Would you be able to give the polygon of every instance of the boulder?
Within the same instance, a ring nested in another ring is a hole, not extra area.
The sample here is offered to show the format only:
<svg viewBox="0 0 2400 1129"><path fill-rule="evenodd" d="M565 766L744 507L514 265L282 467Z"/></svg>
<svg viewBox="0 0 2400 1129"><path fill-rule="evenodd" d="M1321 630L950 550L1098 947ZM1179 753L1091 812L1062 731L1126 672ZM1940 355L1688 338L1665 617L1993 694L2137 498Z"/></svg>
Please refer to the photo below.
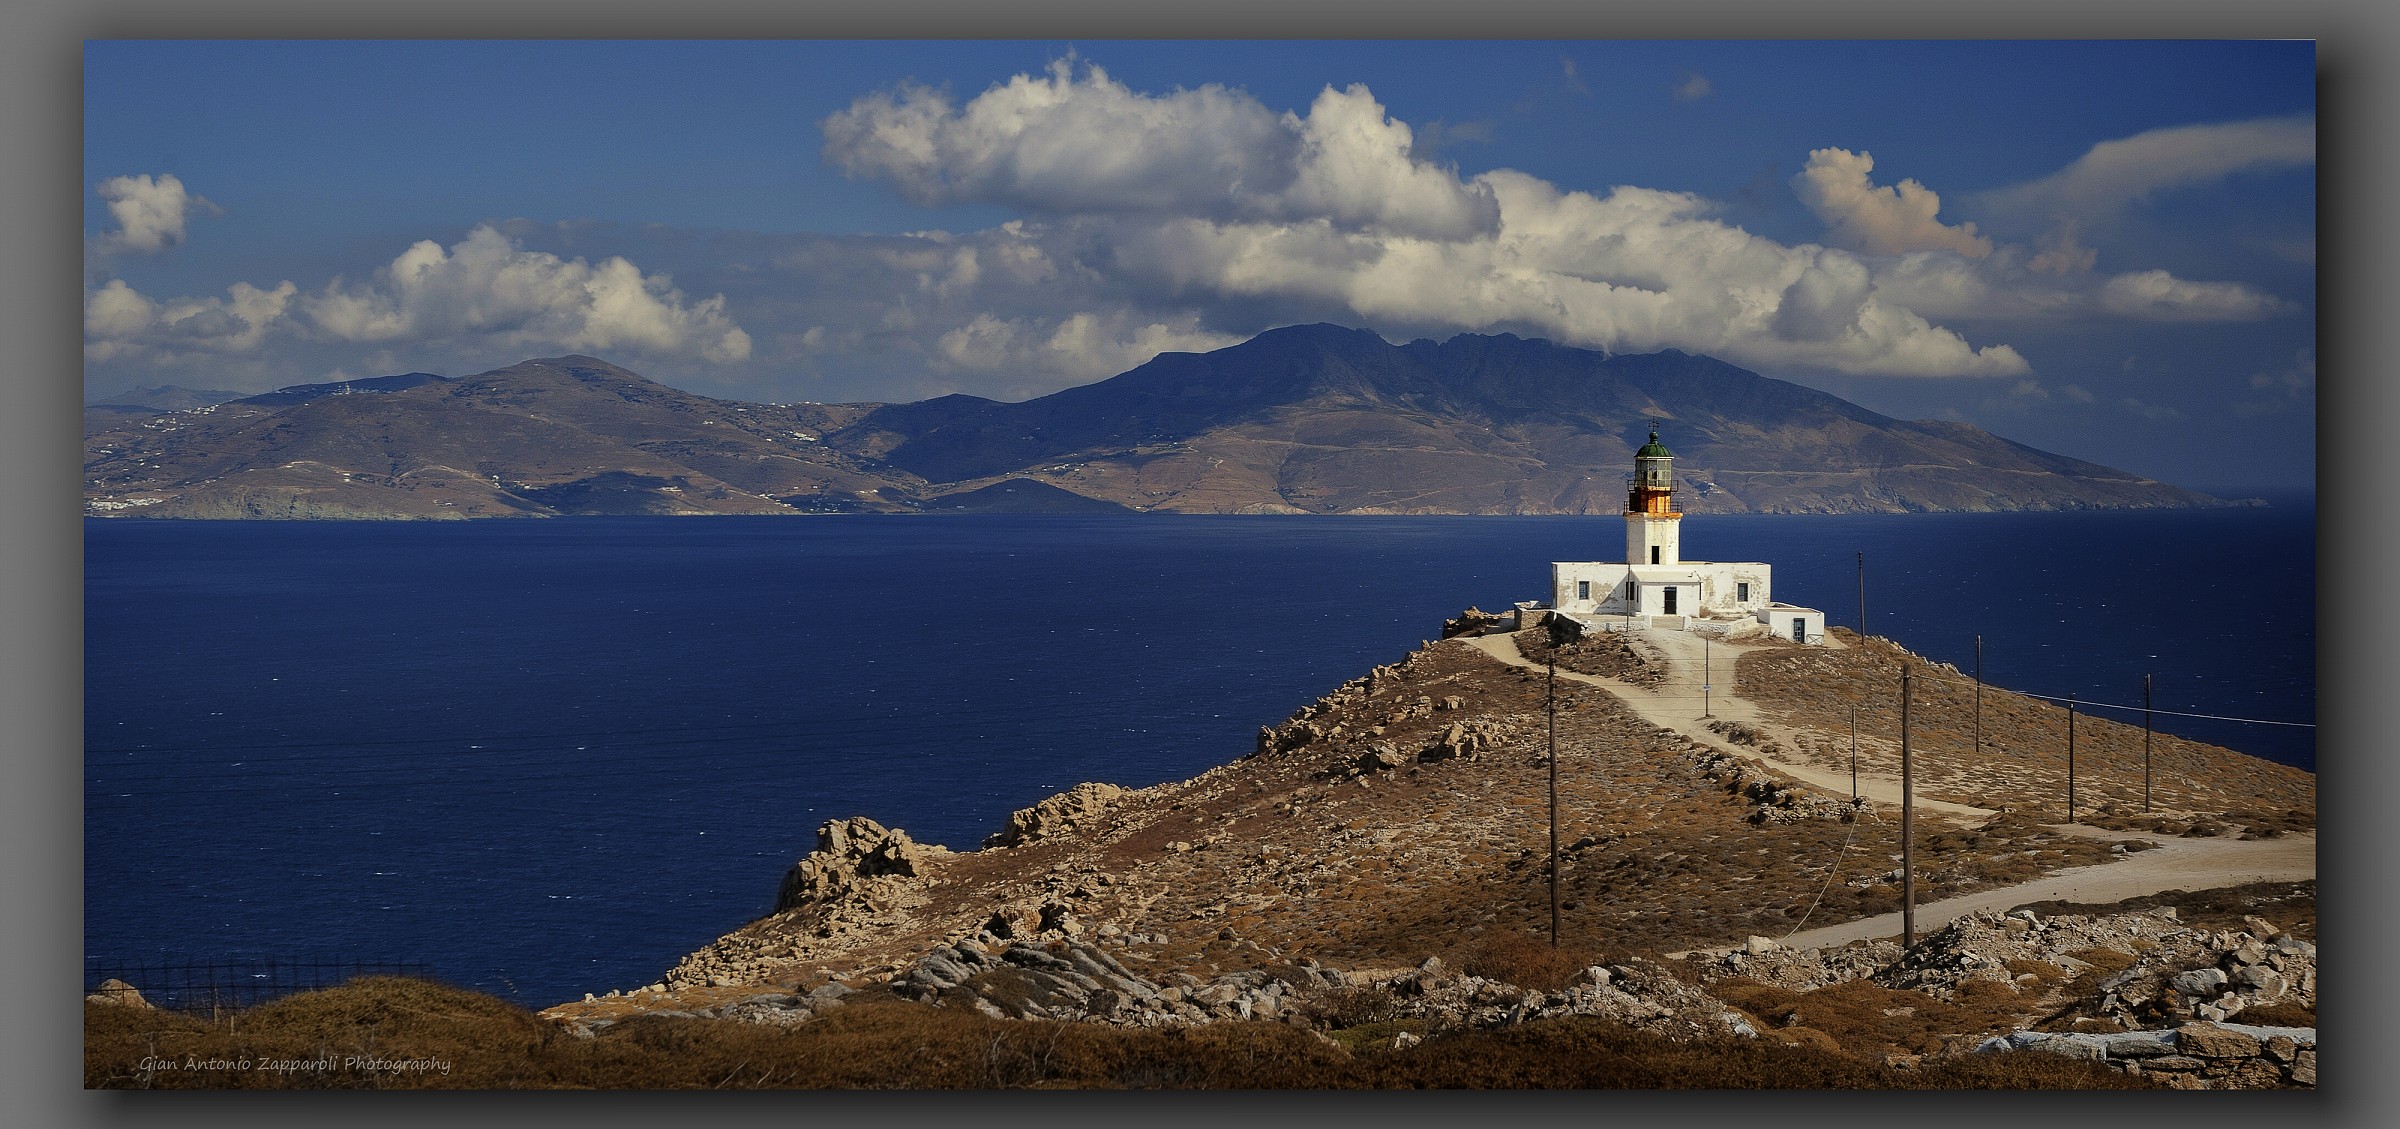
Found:
<svg viewBox="0 0 2400 1129"><path fill-rule="evenodd" d="M2183 972L2173 977L2171 982L2175 989L2187 996L2199 999L2210 999L2216 996L2230 980L2221 970L2213 968L2203 968Z"/></svg>
<svg viewBox="0 0 2400 1129"><path fill-rule="evenodd" d="M2212 1023L2195 1023L2176 1028L2177 1048L2182 1054L2205 1059L2218 1058L2247 1058L2259 1055L2263 1048L2260 1039L2244 1032L2229 1030Z"/></svg>
<svg viewBox="0 0 2400 1129"><path fill-rule="evenodd" d="M1102 782L1087 782L1012 813L1007 826L984 841L985 847L1009 847L1087 828L1095 823L1127 795L1128 789Z"/></svg>
<svg viewBox="0 0 2400 1129"><path fill-rule="evenodd" d="M110 978L103 981L94 991L85 997L87 1003L143 1008L153 1007L134 986L116 978Z"/></svg>
<svg viewBox="0 0 2400 1129"><path fill-rule="evenodd" d="M950 854L944 847L914 843L903 829L887 828L867 817L827 821L818 830L817 850L794 865L785 875L775 908L779 912L812 903L833 901L860 889L871 880L889 876L920 878L935 859Z"/></svg>

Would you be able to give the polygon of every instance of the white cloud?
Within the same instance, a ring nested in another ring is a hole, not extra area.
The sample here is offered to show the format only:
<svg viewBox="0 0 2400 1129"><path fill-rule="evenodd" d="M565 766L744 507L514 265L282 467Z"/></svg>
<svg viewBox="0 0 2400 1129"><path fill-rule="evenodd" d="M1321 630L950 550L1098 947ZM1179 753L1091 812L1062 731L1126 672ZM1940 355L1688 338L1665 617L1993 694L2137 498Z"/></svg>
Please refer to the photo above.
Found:
<svg viewBox="0 0 2400 1129"><path fill-rule="evenodd" d="M419 341L491 334L510 344L555 345L581 352L628 348L664 354L693 353L718 363L746 359L752 346L748 334L724 315L722 295L690 304L664 275L646 276L628 260L615 256L597 264L524 249L490 226L480 226L447 250L431 239L415 243L379 272L373 285L350 285L338 279L301 303L317 332L347 342Z"/></svg>
<svg viewBox="0 0 2400 1129"><path fill-rule="evenodd" d="M1698 72L1687 71L1680 75L1671 89L1671 96L1678 101L1689 101L1708 97L1713 92L1712 84L1706 75Z"/></svg>
<svg viewBox="0 0 2400 1129"><path fill-rule="evenodd" d="M851 175L888 178L911 201L930 206L964 202L1001 202L1053 214L1121 213L1280 220L1328 219L1347 228L1372 228L1432 238L1466 238L1489 232L1497 217L1488 194L1414 155L1409 126L1389 118L1363 85L1321 91L1307 117L1273 112L1245 93L1214 85L1154 97L1133 91L1091 65L1078 78L1072 60L1059 60L1042 76L1019 74L958 107L938 91L912 86L865 96L822 121L826 155Z"/></svg>
<svg viewBox="0 0 2400 1129"><path fill-rule="evenodd" d="M1098 69L1060 60L1039 76L1019 75L960 105L921 87L868 95L823 121L827 155L853 174L885 178L918 203L1004 202L1034 210L1002 232L934 236L875 252L912 274L921 301L884 311L877 331L915 337L929 356L960 371L1031 367L1066 376L1066 355L1041 348L1078 313L1121 326L1251 322L1263 310L1376 324L1394 333L1516 330L1613 351L1677 347L1764 367L1807 365L1862 375L2011 376L2031 369L2009 345L1976 345L1928 317L2216 319L2267 316L2282 304L2238 284L2091 277L2096 256L2067 233L2032 250L1997 246L1971 223L1943 224L1938 194L1914 180L1875 185L1871 154L1817 149L1793 188L1828 225L1831 247L1779 244L1720 221L1698 196L1623 186L1601 193L1574 192L1508 169L1467 177L1414 156L1413 135L1361 86L1323 89L1304 115L1272 112L1245 93L1214 86L1153 96L1130 89ZM1033 294L1008 298L983 282L1003 250L1019 259L1006 273Z"/></svg>
<svg viewBox="0 0 2400 1129"><path fill-rule="evenodd" d="M1120 310L1107 314L1083 312L1052 321L1037 319L1002 319L985 312L938 338L938 355L951 368L982 373L1009 372L1027 368L1064 375L1080 382L1104 378L1138 367L1163 352L1205 352L1240 343L1242 336L1207 331L1188 316L1174 324L1147 322Z"/></svg>
<svg viewBox="0 0 2400 1129"><path fill-rule="evenodd" d="M1828 226L1833 243L1878 256L1925 250L1949 250L1975 259L1991 254L1992 242L1977 235L1973 223L1950 227L1935 219L1941 205L1938 195L1914 179L1904 179L1895 187L1876 187L1868 176L1875 164L1871 155L1835 148L1811 150L1807 163L1791 183L1802 202Z"/></svg>
<svg viewBox="0 0 2400 1129"><path fill-rule="evenodd" d="M174 360L190 353L236 354L257 351L270 329L285 316L297 290L289 281L267 290L245 283L232 284L225 297L176 298L160 302L146 297L117 278L85 296L86 357L91 360L134 359Z"/></svg>
<svg viewBox="0 0 2400 1129"><path fill-rule="evenodd" d="M1976 202L1988 211L2017 217L2030 226L2044 226L2062 220L2096 220L2167 189L2214 181L2239 172L2313 164L2316 159L2315 121L2312 115L2164 128L2101 143L2055 174L1981 195Z"/></svg>
<svg viewBox="0 0 2400 1129"><path fill-rule="evenodd" d="M278 326L295 335L342 342L418 344L474 338L493 345L557 347L580 351L631 349L662 354L693 354L722 364L746 359L751 352L750 336L725 314L722 295L691 303L662 275L646 275L622 256L595 264L522 249L490 226L481 226L447 249L431 240L417 242L380 270L372 284L351 285L338 278L316 293L301 295L288 280L269 291L236 282L226 298L180 298L156 303L115 279L86 297L87 356L97 360L145 356L162 361L188 350L222 353L251 352Z"/></svg>
<svg viewBox="0 0 2400 1129"><path fill-rule="evenodd" d="M1477 178L1493 190L1502 221L1494 238L1470 241L1415 239L1341 230L1330 223L1274 224L1181 219L1148 226L1119 224L1110 232L1108 264L1143 287L1176 294L1276 300L1341 311L1400 331L1520 329L1573 344L1621 350L1691 349L1751 364L1803 364L1887 375L2009 375L2027 370L2023 358L2004 345L1975 349L1954 333L1878 299L1866 285L1872 271L1853 254L1829 248L1783 246L1710 218L1706 202L1691 195L1621 187L1604 196L1565 191L1522 173L1498 171Z"/></svg>
<svg viewBox="0 0 2400 1129"><path fill-rule="evenodd" d="M220 211L214 204L201 197L189 194L180 180L171 174L117 176L100 181L95 189L119 227L92 240L94 249L103 253L122 251L153 253L181 243L185 239L189 216L196 211Z"/></svg>
<svg viewBox="0 0 2400 1129"><path fill-rule="evenodd" d="M2162 269L2116 275L2101 286L2098 295L2100 306L2108 312L2122 316L2164 321L2232 321L2251 320L2289 311L2288 303L2244 285L2230 282L2196 282L2179 279Z"/></svg>

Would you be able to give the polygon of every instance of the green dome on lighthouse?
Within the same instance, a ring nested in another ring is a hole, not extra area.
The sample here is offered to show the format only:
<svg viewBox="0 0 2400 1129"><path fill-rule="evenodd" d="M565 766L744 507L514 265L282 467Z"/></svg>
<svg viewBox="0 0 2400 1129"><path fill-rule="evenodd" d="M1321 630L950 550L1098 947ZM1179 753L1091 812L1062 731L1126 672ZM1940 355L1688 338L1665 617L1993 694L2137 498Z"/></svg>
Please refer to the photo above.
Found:
<svg viewBox="0 0 2400 1129"><path fill-rule="evenodd" d="M1635 455L1637 459L1660 458L1672 458L1671 452L1660 443L1654 427L1649 433L1648 442L1636 451Z"/></svg>

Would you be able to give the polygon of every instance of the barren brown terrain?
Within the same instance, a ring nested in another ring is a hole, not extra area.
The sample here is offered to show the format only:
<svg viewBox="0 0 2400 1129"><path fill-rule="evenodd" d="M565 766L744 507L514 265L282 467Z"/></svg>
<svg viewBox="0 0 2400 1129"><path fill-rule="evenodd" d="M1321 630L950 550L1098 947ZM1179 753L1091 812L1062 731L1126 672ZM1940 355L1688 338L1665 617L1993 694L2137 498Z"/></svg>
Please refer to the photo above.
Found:
<svg viewBox="0 0 2400 1129"><path fill-rule="evenodd" d="M2153 739L2154 813L2139 813L2139 729L2078 719L2078 786L2084 823L2064 825L2064 753L2048 744L2065 711L1986 687L1983 755L1966 747L1971 684L1885 641L1840 634L1832 647L1718 644L1716 718L1683 701L1685 639L1592 640L1551 651L1539 632L1442 640L1344 685L1263 732L1252 754L1191 779L1132 791L1091 782L1016 814L981 850L947 851L862 819L831 822L785 884L779 910L694 953L651 985L561 1005L544 1014L590 1031L642 1014L733 1014L771 995L875 990L1021 1020L1084 1015L1143 1026L1273 1017L1334 1030L1392 1030L1325 1005L1324 992L1448 991L1460 975L1459 1022L1506 1023L1583 1007L1564 995L1584 969L1636 1001L1622 1018L1670 1038L1705 1038L1762 1025L1723 991L1673 1004L1677 993L1726 978L1744 955L1820 946L1835 981L1889 974L1919 957L1897 947L1901 849L1894 745L1877 726L1898 724L1882 697L1901 663L1912 664L1912 746L1919 803L1914 879L1920 934L1999 921L1998 911L2040 899L2043 876L2125 873L2135 894L2236 885L2243 858L2271 848L2313 870L2314 777L2230 751L2161 735ZM2026 1028L2072 1004L2072 969L2002 977L1962 1010L1930 1007L1912 1039L1830 1046L1879 1060ZM1548 781L1553 691L1558 755L1560 936L1550 945ZM1067 977L1069 961L1100 978L1069 1000L1008 977L1044 967L1044 947ZM1847 771L1851 707L1860 709L1862 798L1797 777ZM1555 687L1524 650L1607 674L1562 671ZM1292 981L1279 1006L1239 985ZM2193 860L2183 868L2140 865L2151 851Z"/></svg>

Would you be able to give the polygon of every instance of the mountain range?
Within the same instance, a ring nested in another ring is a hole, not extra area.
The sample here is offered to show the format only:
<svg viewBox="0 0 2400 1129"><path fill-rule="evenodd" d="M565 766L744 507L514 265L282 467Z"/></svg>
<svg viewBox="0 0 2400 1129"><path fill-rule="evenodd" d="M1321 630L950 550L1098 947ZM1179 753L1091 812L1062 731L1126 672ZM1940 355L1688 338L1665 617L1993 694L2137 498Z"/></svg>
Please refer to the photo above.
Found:
<svg viewBox="0 0 2400 1129"><path fill-rule="evenodd" d="M212 404L96 405L85 412L87 513L198 518L433 518L645 513L1004 512L1152 512L1365 514L1607 514L1621 511L1633 452L1654 425L1674 453L1685 512L1908 512L2181 507L2225 504L2206 495L2015 443L1965 423L1897 420L1814 390L1681 351L1612 355L1502 334L1389 344L1370 331L1314 324L1286 327L1208 354L1168 353L1119 376L1015 404L958 394L909 404L758 404L688 394L590 356L549 357L459 379L421 373L287 388Z"/></svg>

